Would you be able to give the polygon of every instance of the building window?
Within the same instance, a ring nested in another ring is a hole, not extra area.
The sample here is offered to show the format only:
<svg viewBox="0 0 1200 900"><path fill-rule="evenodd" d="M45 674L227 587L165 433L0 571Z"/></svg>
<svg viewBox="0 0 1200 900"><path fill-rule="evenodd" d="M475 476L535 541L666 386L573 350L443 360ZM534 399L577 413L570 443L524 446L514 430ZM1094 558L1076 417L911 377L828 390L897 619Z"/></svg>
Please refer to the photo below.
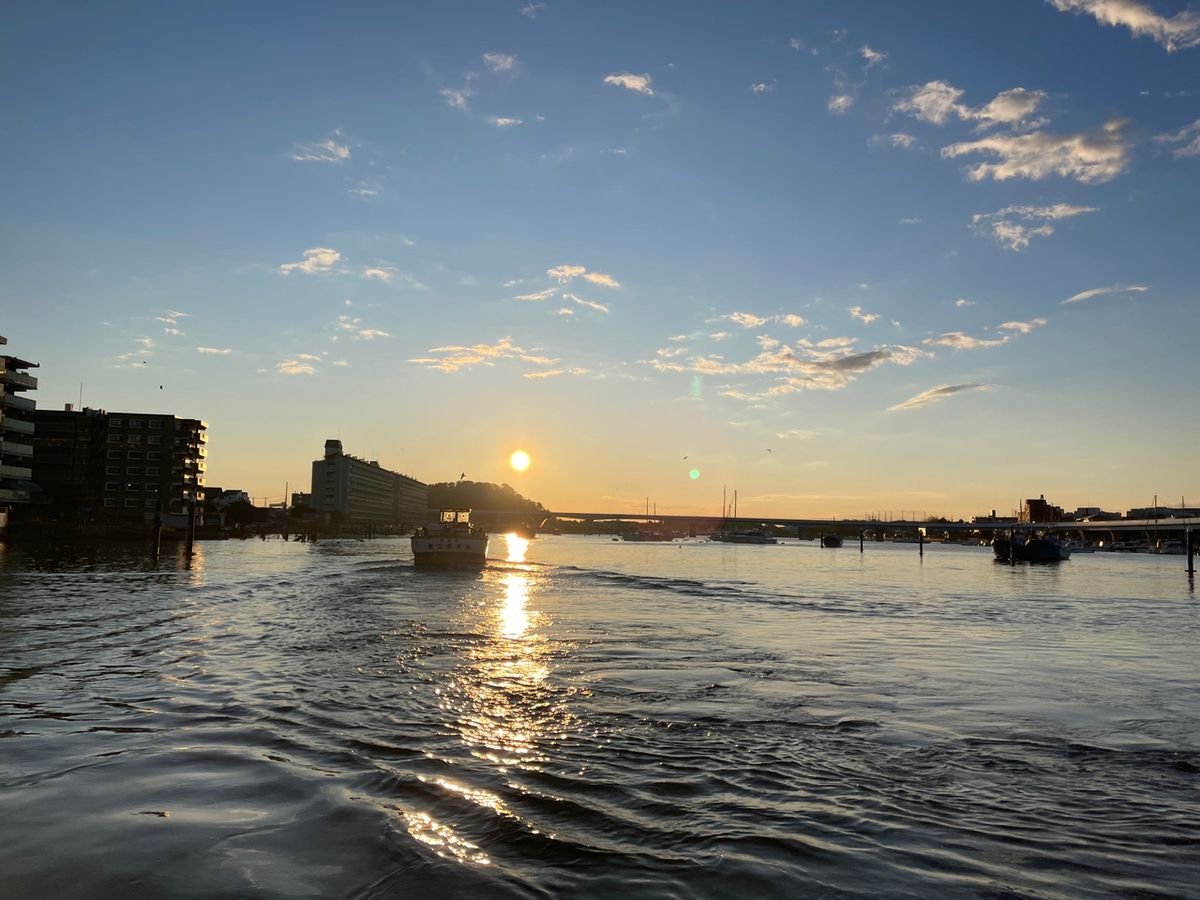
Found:
<svg viewBox="0 0 1200 900"><path fill-rule="evenodd" d="M127 458L131 460L141 460L143 457L142 451L128 451Z"/></svg>
<svg viewBox="0 0 1200 900"><path fill-rule="evenodd" d="M127 467L126 474L132 476L140 476L142 473L142 467Z"/></svg>
<svg viewBox="0 0 1200 900"><path fill-rule="evenodd" d="M161 460L161 452L157 451L148 451L146 458L149 460Z"/></svg>
<svg viewBox="0 0 1200 900"><path fill-rule="evenodd" d="M106 482L104 489L106 493L111 492L117 492L120 488L120 482Z"/></svg>
<svg viewBox="0 0 1200 900"><path fill-rule="evenodd" d="M106 475L117 475L121 474L121 467L117 466L106 466Z"/></svg>
<svg viewBox="0 0 1200 900"><path fill-rule="evenodd" d="M105 507L110 508L116 507L116 498L105 498L103 502Z"/></svg>
<svg viewBox="0 0 1200 900"><path fill-rule="evenodd" d="M152 499L148 499L143 502L146 509L153 509L157 507L159 501Z"/></svg>
<svg viewBox="0 0 1200 900"><path fill-rule="evenodd" d="M141 428L143 424L141 419L129 419L129 428Z"/></svg>
<svg viewBox="0 0 1200 900"><path fill-rule="evenodd" d="M159 485L152 483L146 483L144 487L146 493L157 493L159 490Z"/></svg>
<svg viewBox="0 0 1200 900"><path fill-rule="evenodd" d="M130 498L125 500L124 504L125 508L136 508L141 506L142 501L132 498Z"/></svg>
<svg viewBox="0 0 1200 900"><path fill-rule="evenodd" d="M120 459L122 456L122 451L118 450L108 450L107 453L107 459Z"/></svg>
<svg viewBox="0 0 1200 900"><path fill-rule="evenodd" d="M108 443L122 443L123 439L121 435L110 433L108 436Z"/></svg>
<svg viewBox="0 0 1200 900"><path fill-rule="evenodd" d="M134 493L141 492L141 484L137 482L127 482L125 485L125 489L127 493Z"/></svg>
<svg viewBox="0 0 1200 900"><path fill-rule="evenodd" d="M151 429L162 430L162 420L150 420L147 426Z"/></svg>
<svg viewBox="0 0 1200 900"><path fill-rule="evenodd" d="M123 419L119 418L110 418L109 422L110 426L117 427L123 426Z"/></svg>
<svg viewBox="0 0 1200 900"><path fill-rule="evenodd" d="M160 445L162 439L160 435L153 435L147 437L147 443L151 445Z"/></svg>
<svg viewBox="0 0 1200 900"><path fill-rule="evenodd" d="M132 434L128 436L128 442L131 444L140 444L142 440L142 436L140 435Z"/></svg>
<svg viewBox="0 0 1200 900"><path fill-rule="evenodd" d="M156 476L160 474L160 467L147 467L145 471L147 476Z"/></svg>

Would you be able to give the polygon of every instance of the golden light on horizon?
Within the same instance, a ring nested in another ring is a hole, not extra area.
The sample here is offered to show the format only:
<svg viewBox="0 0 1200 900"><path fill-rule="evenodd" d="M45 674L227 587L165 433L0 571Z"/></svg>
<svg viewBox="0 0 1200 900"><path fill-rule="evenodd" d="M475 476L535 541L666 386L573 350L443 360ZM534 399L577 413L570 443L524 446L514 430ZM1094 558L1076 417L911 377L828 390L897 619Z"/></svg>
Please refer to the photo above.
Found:
<svg viewBox="0 0 1200 900"><path fill-rule="evenodd" d="M522 450L517 450L510 456L510 464L515 471L522 472L526 470L530 465L531 459L528 453Z"/></svg>

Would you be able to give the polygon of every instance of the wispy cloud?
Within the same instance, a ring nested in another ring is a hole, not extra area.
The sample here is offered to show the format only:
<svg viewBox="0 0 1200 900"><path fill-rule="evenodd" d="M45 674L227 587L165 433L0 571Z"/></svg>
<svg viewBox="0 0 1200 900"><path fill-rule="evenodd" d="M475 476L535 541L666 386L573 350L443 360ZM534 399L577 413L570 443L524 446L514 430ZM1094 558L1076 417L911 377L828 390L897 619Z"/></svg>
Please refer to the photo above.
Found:
<svg viewBox="0 0 1200 900"><path fill-rule="evenodd" d="M759 327L767 323L768 319L746 312L736 312L728 314L722 315L710 321L717 321L728 320L748 329Z"/></svg>
<svg viewBox="0 0 1200 900"><path fill-rule="evenodd" d="M800 327L808 323L804 317L797 314L780 314L773 317L774 322L790 327Z"/></svg>
<svg viewBox="0 0 1200 900"><path fill-rule="evenodd" d="M938 346L947 347L957 350L965 350L996 347L1007 343L1007 336L996 339L984 339L972 337L960 331L942 334L924 339L922 343L928 346Z"/></svg>
<svg viewBox="0 0 1200 900"><path fill-rule="evenodd" d="M917 395L899 404L889 407L889 411L895 411L912 409L938 402L960 393L978 391L986 391L990 389L990 385L975 383L944 385L932 388Z"/></svg>
<svg viewBox="0 0 1200 900"><path fill-rule="evenodd" d="M958 308L964 308L976 305L976 302L968 299L960 298L955 301L955 306Z"/></svg>
<svg viewBox="0 0 1200 900"><path fill-rule="evenodd" d="M1060 302L1060 305L1069 305L1084 302L1093 298L1110 294L1133 293L1143 293L1148 291L1148 287L1141 285L1132 285L1126 286L1115 285L1108 287L1094 288L1080 292Z"/></svg>
<svg viewBox="0 0 1200 900"><path fill-rule="evenodd" d="M1150 36L1169 52L1200 45L1200 14L1190 10L1184 10L1171 17L1165 17L1146 5L1135 0L1049 0L1058 11L1092 15L1102 25L1127 27L1134 36Z"/></svg>
<svg viewBox="0 0 1200 900"><path fill-rule="evenodd" d="M839 115L845 114L854 103L854 99L851 95L843 95L831 96L827 103L827 107L830 112Z"/></svg>
<svg viewBox="0 0 1200 900"><path fill-rule="evenodd" d="M276 366L276 371L281 374L292 376L299 375L315 375L317 370L313 362L319 360L319 357L307 354L301 354L294 358L279 362Z"/></svg>
<svg viewBox="0 0 1200 900"><path fill-rule="evenodd" d="M604 83L625 88L629 90L652 96L654 93L651 76L647 74L638 75L626 72L610 74L603 79Z"/></svg>
<svg viewBox="0 0 1200 900"><path fill-rule="evenodd" d="M372 340L384 337L390 337L389 333L379 329L363 327L361 318L342 315L336 318L334 325L336 330L349 333L353 340Z"/></svg>
<svg viewBox="0 0 1200 900"><path fill-rule="evenodd" d="M852 317L868 325L876 321L879 317L877 314L865 313L860 305L847 309Z"/></svg>
<svg viewBox="0 0 1200 900"><path fill-rule="evenodd" d="M1054 134L1039 131L1021 135L995 135L976 141L951 144L940 151L943 157L952 158L979 153L999 157L999 162L978 164L968 170L968 178L976 181L991 178L997 181L1019 178L1038 180L1053 175L1071 178L1083 183L1100 183L1108 181L1125 171L1130 162L1130 147L1125 120L1111 120L1098 131L1069 134Z"/></svg>
<svg viewBox="0 0 1200 900"><path fill-rule="evenodd" d="M972 225L978 230L988 231L996 241L1014 251L1025 249L1033 238L1048 236L1054 233L1054 227L1050 223L1084 214L1099 211L1094 207L1077 206L1064 203L1059 203L1047 206L1012 205L991 213L973 214Z"/></svg>
<svg viewBox="0 0 1200 900"><path fill-rule="evenodd" d="M336 163L343 162L351 157L350 147L346 144L339 143L335 138L340 138L341 133L338 129L329 137L318 143L305 144L295 143L291 158L298 161L316 161Z"/></svg>
<svg viewBox="0 0 1200 900"><path fill-rule="evenodd" d="M997 330L1023 334L1028 334L1037 328L1047 324L1047 319L1038 317L1027 322L1017 321L1009 321L996 326Z"/></svg>
<svg viewBox="0 0 1200 900"><path fill-rule="evenodd" d="M563 298L571 301L579 305L583 306L605 313L609 313L610 309L605 305L595 301L580 297L572 293L564 293Z"/></svg>
<svg viewBox="0 0 1200 900"><path fill-rule="evenodd" d="M939 80L908 88L900 100L893 104L892 110L910 115L918 120L941 126L952 117L967 121L975 121L979 130L996 126L1023 127L1044 124L1044 120L1030 119L1047 97L1045 92L1018 87L1001 92L984 106L972 107L959 101L965 92L947 82Z"/></svg>
<svg viewBox="0 0 1200 900"><path fill-rule="evenodd" d="M395 269L389 267L385 268L377 267L364 267L361 273L362 277L369 280L373 279L381 281L385 283L390 283L395 273Z"/></svg>
<svg viewBox="0 0 1200 900"><path fill-rule="evenodd" d="M1153 138L1158 143L1183 144L1172 149L1172 155L1176 158L1195 156L1200 156L1200 119L1197 120L1176 132L1157 135Z"/></svg>
<svg viewBox="0 0 1200 900"><path fill-rule="evenodd" d="M482 58L485 64L494 72L505 72L512 71L517 64L517 57L513 55L494 52L483 53Z"/></svg>
<svg viewBox="0 0 1200 900"><path fill-rule="evenodd" d="M769 83L763 82L752 84L750 88L753 93L758 94L764 94L773 91L775 84L774 82Z"/></svg>
<svg viewBox="0 0 1200 900"><path fill-rule="evenodd" d="M529 379L541 379L561 376L565 375L574 376L578 376L588 374L590 370L583 368L573 368L569 369L553 369L549 370L523 373L523 377Z"/></svg>
<svg viewBox="0 0 1200 900"><path fill-rule="evenodd" d="M536 18L539 13L547 8L546 3L534 2L530 2L520 8L520 13L528 18L532 19Z"/></svg>
<svg viewBox="0 0 1200 900"><path fill-rule="evenodd" d="M303 261L279 265L279 269L282 274L288 275L295 271L307 274L319 274L331 272L333 268L342 258L340 252L334 249L317 247L303 251Z"/></svg>
<svg viewBox="0 0 1200 900"><path fill-rule="evenodd" d="M518 126L524 124L522 119L505 117L489 116L486 121L496 127L501 128L508 128Z"/></svg>
<svg viewBox="0 0 1200 900"><path fill-rule="evenodd" d="M597 272L589 272L584 266L570 265L560 265L548 269L546 275L562 284L566 284L576 278L581 277L591 283L610 288L620 288L620 283L610 275Z"/></svg>
<svg viewBox="0 0 1200 900"><path fill-rule="evenodd" d="M544 290L515 296L512 298L519 301L534 302L544 301L555 295L559 289L553 287Z"/></svg>
<svg viewBox="0 0 1200 900"><path fill-rule="evenodd" d="M428 351L430 356L410 359L409 362L442 372L455 372L478 365L494 366L498 360L521 360L532 364L550 367L556 364L558 360L534 354L514 344L510 337L502 337L495 344L451 345L432 348Z"/></svg>
<svg viewBox="0 0 1200 900"><path fill-rule="evenodd" d="M196 351L202 354L229 356L233 352L231 348L218 348L203 346L197 346Z"/></svg>
<svg viewBox="0 0 1200 900"><path fill-rule="evenodd" d="M887 57L887 53L873 50L870 46L864 44L859 50L859 54L865 61L868 68L882 64Z"/></svg>
<svg viewBox="0 0 1200 900"><path fill-rule="evenodd" d="M716 375L762 375L774 377L775 384L761 391L747 391L732 387L721 394L749 402L758 402L805 390L836 390L846 387L864 373L886 364L906 366L931 354L917 348L901 345L879 346L867 351L855 351L853 338L832 338L816 343L803 339L792 345L781 344L762 351L747 361L733 362L712 354L694 356L686 360L656 359L643 362L660 371Z"/></svg>
<svg viewBox="0 0 1200 900"><path fill-rule="evenodd" d="M445 88L441 89L439 93L446 101L449 106L466 111L469 110L469 99L475 95L475 91L468 85L464 85L461 89Z"/></svg>

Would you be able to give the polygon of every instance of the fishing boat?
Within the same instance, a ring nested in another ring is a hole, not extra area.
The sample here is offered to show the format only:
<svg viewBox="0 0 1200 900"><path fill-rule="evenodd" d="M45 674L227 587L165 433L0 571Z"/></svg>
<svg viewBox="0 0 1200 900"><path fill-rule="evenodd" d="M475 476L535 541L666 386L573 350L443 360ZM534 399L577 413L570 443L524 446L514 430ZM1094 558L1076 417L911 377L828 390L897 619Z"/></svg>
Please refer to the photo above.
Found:
<svg viewBox="0 0 1200 900"><path fill-rule="evenodd" d="M821 545L825 548L838 548L843 546L843 541L842 537L836 534L829 533L821 535Z"/></svg>
<svg viewBox="0 0 1200 900"><path fill-rule="evenodd" d="M411 543L415 566L427 567L457 568L462 567L481 567L485 565L488 545L488 536L485 530L471 523L471 509L441 509L438 520L416 531L411 538Z"/></svg>
<svg viewBox="0 0 1200 900"><path fill-rule="evenodd" d="M1055 562L1069 559L1071 551L1057 536L1047 533L1032 532L1024 529L1014 529L1008 538L998 537L994 539L993 546L995 557L1000 560L1009 561L1038 562Z"/></svg>

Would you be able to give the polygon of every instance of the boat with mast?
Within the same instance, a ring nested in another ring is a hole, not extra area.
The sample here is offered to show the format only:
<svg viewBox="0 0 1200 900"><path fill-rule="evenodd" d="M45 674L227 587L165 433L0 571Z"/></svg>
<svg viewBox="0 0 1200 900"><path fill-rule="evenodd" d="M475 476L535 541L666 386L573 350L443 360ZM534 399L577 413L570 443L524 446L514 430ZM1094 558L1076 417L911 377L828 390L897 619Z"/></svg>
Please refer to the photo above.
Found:
<svg viewBox="0 0 1200 900"><path fill-rule="evenodd" d="M710 536L710 540L725 543L758 544L774 544L778 543L776 538L770 535L762 528L737 528L737 489L733 492L732 513L733 527L730 526L729 510L725 504L725 494L723 490L722 527Z"/></svg>

